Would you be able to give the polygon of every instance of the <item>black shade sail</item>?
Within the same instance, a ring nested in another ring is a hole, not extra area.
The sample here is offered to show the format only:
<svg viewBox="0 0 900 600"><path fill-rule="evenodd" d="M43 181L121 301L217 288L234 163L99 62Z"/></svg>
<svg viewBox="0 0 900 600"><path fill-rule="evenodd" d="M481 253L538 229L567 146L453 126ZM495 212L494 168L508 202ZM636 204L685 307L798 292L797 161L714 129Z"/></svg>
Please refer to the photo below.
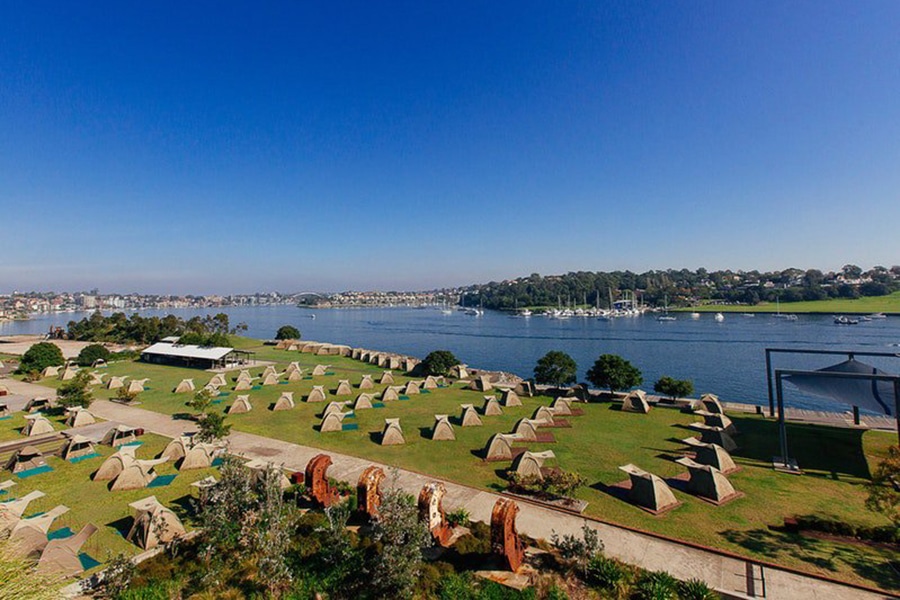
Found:
<svg viewBox="0 0 900 600"><path fill-rule="evenodd" d="M852 358L838 364L808 373L785 375L785 379L805 393L828 398L843 404L860 407L870 411L894 417L895 397L894 386L892 381L882 381L818 376L817 372L834 373L845 373L853 375L872 375L889 376L894 375Z"/></svg>

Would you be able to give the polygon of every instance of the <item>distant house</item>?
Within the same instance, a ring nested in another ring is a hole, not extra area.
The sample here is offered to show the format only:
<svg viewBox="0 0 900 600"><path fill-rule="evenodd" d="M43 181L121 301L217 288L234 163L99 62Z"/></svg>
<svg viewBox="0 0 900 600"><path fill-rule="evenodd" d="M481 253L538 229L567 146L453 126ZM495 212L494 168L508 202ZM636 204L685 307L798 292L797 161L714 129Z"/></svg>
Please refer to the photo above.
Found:
<svg viewBox="0 0 900 600"><path fill-rule="evenodd" d="M173 343L170 338L152 345L143 350L141 354L141 360L150 363L195 368L208 369L242 365L248 363L252 357L252 352L226 347L206 347Z"/></svg>

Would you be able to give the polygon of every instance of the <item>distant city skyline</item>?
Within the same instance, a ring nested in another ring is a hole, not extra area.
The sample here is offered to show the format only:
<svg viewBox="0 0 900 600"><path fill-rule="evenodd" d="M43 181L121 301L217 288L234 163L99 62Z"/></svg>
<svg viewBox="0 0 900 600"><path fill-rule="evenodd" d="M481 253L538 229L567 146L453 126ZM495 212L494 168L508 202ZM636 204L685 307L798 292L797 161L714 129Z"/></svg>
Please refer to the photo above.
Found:
<svg viewBox="0 0 900 600"><path fill-rule="evenodd" d="M221 4L163 2L146 5L45 3L0 6L0 236L0 291L97 289L111 293L236 294L260 291L422 290L565 272L696 268L741 270L838 269L844 264L892 266L900 261L900 87L900 3L877 2L689 3L455 3Z"/></svg>

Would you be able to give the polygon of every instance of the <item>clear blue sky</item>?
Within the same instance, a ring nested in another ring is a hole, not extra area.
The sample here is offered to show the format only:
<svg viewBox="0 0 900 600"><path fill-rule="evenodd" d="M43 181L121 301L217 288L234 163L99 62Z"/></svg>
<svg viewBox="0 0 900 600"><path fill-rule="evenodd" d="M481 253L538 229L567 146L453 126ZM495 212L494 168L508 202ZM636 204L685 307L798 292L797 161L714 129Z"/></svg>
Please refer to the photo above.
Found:
<svg viewBox="0 0 900 600"><path fill-rule="evenodd" d="M33 0L0 6L0 289L87 289L185 293L365 289L418 289L564 271L698 267L743 269L822 268L900 264L900 1L827 2L373 2L44 2Z"/></svg>

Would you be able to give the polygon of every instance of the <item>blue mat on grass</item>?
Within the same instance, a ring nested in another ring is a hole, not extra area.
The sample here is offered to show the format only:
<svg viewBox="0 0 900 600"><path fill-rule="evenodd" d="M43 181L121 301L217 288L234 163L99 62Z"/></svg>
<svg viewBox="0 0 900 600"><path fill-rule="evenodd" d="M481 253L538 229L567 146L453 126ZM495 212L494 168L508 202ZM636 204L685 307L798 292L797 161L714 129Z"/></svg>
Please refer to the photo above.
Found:
<svg viewBox="0 0 900 600"><path fill-rule="evenodd" d="M211 465L212 467L216 467L220 466L223 462L223 460L221 457L217 457L212 461Z"/></svg>
<svg viewBox="0 0 900 600"><path fill-rule="evenodd" d="M222 392L219 392L217 397L222 398L222 397L226 397L230 395L230 392L226 391Z"/></svg>
<svg viewBox="0 0 900 600"><path fill-rule="evenodd" d="M13 419L12 418L12 416L6 416L4 417L0 417L0 421L5 420Z"/></svg>
<svg viewBox="0 0 900 600"><path fill-rule="evenodd" d="M371 404L374 409L380 409L385 407L385 404L382 402L376 402Z"/></svg>
<svg viewBox="0 0 900 600"><path fill-rule="evenodd" d="M345 424L342 424L342 431L346 431L357 430L359 429L359 425L356 423L349 423Z"/></svg>
<svg viewBox="0 0 900 600"><path fill-rule="evenodd" d="M399 395L399 400L404 401L410 400L409 396L407 395Z"/></svg>
<svg viewBox="0 0 900 600"><path fill-rule="evenodd" d="M78 557L84 570L88 570L101 565L101 563L86 553L83 552L78 555Z"/></svg>
<svg viewBox="0 0 900 600"><path fill-rule="evenodd" d="M334 376L336 373L333 371L329 372L325 372L324 376Z"/></svg>
<svg viewBox="0 0 900 600"><path fill-rule="evenodd" d="M421 389L420 392L422 394L430 394L431 392L430 390L426 389Z"/></svg>
<svg viewBox="0 0 900 600"><path fill-rule="evenodd" d="M262 386L260 385L256 385L251 387L251 390L258 390L262 389Z"/></svg>
<svg viewBox="0 0 900 600"><path fill-rule="evenodd" d="M65 527L49 533L47 535L48 540L60 539L64 539L73 536L74 532L68 527Z"/></svg>
<svg viewBox="0 0 900 600"><path fill-rule="evenodd" d="M221 398L220 399L216 399L211 401L211 404L220 404L224 401Z"/></svg>
<svg viewBox="0 0 900 600"><path fill-rule="evenodd" d="M17 475L20 479L24 479L32 476L44 473L53 471L53 468L48 465L44 465L35 468L19 472Z"/></svg>
<svg viewBox="0 0 900 600"><path fill-rule="evenodd" d="M289 381L281 381L277 383L280 385L286 385L290 383Z"/></svg>
<svg viewBox="0 0 900 600"><path fill-rule="evenodd" d="M138 446L143 445L143 441L136 440L136 441L129 442L121 445L122 446Z"/></svg>
<svg viewBox="0 0 900 600"><path fill-rule="evenodd" d="M168 486L176 478L177 474L166 475L158 476L147 486L151 488Z"/></svg>
<svg viewBox="0 0 900 600"><path fill-rule="evenodd" d="M70 459L69 458L69 463L76 464L86 460L99 457L101 456L98 452L94 452L87 455L82 456Z"/></svg>
<svg viewBox="0 0 900 600"><path fill-rule="evenodd" d="M306 376L302 378L305 380L311 380L314 378L311 376Z"/></svg>

